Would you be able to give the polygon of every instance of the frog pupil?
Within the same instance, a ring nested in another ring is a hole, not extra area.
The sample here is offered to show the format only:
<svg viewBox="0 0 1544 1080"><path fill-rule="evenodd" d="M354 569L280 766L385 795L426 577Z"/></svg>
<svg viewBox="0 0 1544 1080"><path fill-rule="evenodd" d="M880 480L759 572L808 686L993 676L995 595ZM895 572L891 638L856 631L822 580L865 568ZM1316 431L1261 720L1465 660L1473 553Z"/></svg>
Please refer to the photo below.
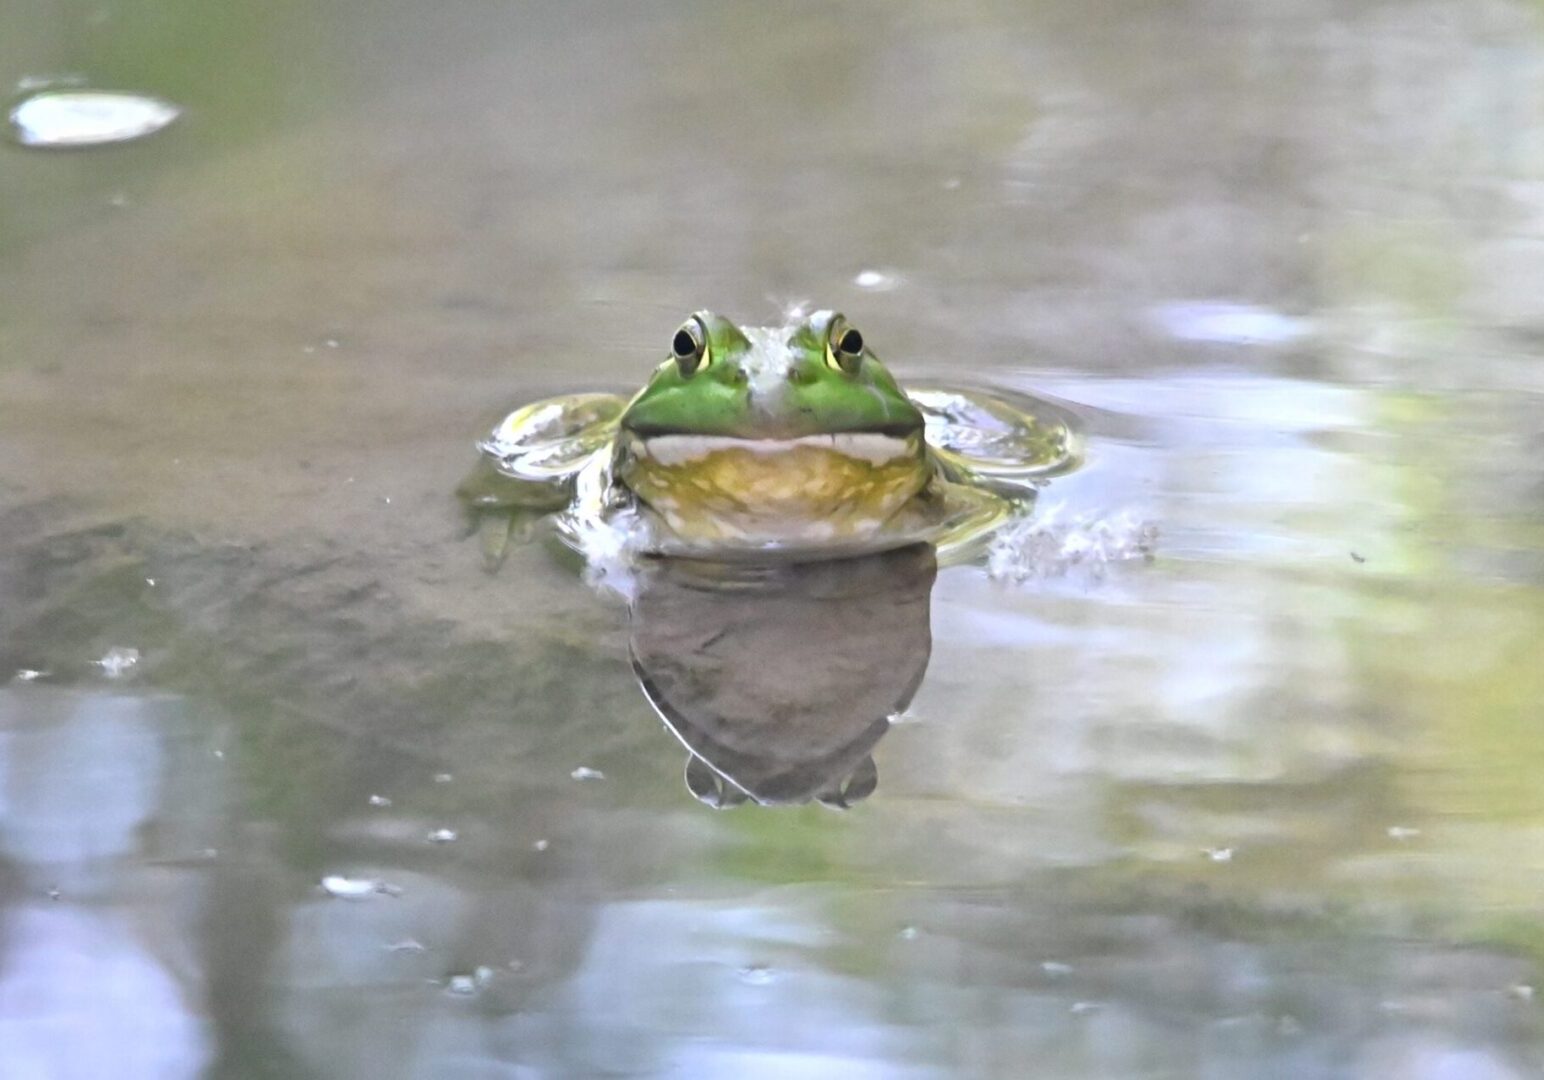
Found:
<svg viewBox="0 0 1544 1080"><path fill-rule="evenodd" d="M852 355L860 354L864 345L862 335L855 329L848 329L841 338L838 347L841 352Z"/></svg>
<svg viewBox="0 0 1544 1080"><path fill-rule="evenodd" d="M682 359L688 359L694 357L698 351L696 341L686 328L679 329L673 339L672 348L675 356Z"/></svg>

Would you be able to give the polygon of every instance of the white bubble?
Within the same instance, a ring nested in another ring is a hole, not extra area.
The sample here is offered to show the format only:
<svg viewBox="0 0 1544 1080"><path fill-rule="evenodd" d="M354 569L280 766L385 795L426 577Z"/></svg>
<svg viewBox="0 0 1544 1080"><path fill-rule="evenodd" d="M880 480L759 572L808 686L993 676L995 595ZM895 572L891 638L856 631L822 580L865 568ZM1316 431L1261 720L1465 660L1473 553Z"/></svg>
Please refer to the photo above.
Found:
<svg viewBox="0 0 1544 1080"><path fill-rule="evenodd" d="M865 269L857 274L853 279L853 283L860 288L875 291L887 291L897 288L900 283L899 277L891 273L875 269Z"/></svg>
<svg viewBox="0 0 1544 1080"><path fill-rule="evenodd" d="M338 899L357 900L367 899L377 895L395 896L400 894L400 889L379 879L365 878L352 878L341 875L329 875L322 878L321 887L328 895Z"/></svg>
<svg viewBox="0 0 1544 1080"><path fill-rule="evenodd" d="M126 674L138 664L140 657L138 649L114 646L110 648L102 658L94 662L108 678L119 678Z"/></svg>
<svg viewBox="0 0 1544 1080"><path fill-rule="evenodd" d="M604 779L604 774L602 771L585 766L581 766L574 769L570 774L571 778L575 780L599 780Z"/></svg>
<svg viewBox="0 0 1544 1080"><path fill-rule="evenodd" d="M13 106L9 116L13 138L23 146L43 148L87 147L133 140L157 132L175 120L181 111L178 107L155 98L125 93L81 90L45 90Z"/></svg>
<svg viewBox="0 0 1544 1080"><path fill-rule="evenodd" d="M469 974L452 975L445 986L448 992L456 996L472 996L492 982L495 975L494 970L487 966L478 966Z"/></svg>

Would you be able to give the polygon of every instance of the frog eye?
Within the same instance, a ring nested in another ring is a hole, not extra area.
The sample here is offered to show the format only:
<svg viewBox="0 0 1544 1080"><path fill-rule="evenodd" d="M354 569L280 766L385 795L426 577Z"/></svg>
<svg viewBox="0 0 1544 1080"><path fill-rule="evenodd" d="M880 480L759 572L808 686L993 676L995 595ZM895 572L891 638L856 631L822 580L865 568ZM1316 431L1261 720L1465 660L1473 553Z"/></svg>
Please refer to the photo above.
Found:
<svg viewBox="0 0 1544 1080"><path fill-rule="evenodd" d="M838 316L831 323L828 342L828 362L849 374L855 374L862 362L864 347L863 335L856 329L848 325Z"/></svg>
<svg viewBox="0 0 1544 1080"><path fill-rule="evenodd" d="M699 320L694 318L684 323L674 336L671 347L671 354L683 377L689 377L695 373L705 360L707 344L705 332Z"/></svg>

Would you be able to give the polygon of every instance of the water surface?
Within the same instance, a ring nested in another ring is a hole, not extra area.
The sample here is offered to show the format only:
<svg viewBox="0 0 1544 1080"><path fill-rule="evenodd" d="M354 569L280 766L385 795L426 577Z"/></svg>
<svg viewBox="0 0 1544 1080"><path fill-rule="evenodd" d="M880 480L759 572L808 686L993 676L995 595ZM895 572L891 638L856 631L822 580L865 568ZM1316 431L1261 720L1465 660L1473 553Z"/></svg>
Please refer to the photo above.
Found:
<svg viewBox="0 0 1544 1080"><path fill-rule="evenodd" d="M1543 881L1544 305L1544 26L1534 3L1047 3L653 4L36 5L5 14L0 83L70 76L175 102L180 122L142 143L59 155L0 146L0 681L0 717L0 1077L905 1076L1502 1078L1542 1074ZM1004 583L971 566L942 569L931 589L928 673L902 716L872 747L879 787L853 807L703 807L681 782L685 753L637 689L624 604L589 589L551 546L519 547L491 578L449 495L486 420L541 393L638 384L685 313L706 306L758 323L798 300L843 308L900 376L980 380L1073 403L1088 426L1087 462L1041 498L1065 522L1156 521L1158 557ZM350 901L320 887L332 875L381 885ZM114 679L97 663L117 647L140 655Z"/></svg>

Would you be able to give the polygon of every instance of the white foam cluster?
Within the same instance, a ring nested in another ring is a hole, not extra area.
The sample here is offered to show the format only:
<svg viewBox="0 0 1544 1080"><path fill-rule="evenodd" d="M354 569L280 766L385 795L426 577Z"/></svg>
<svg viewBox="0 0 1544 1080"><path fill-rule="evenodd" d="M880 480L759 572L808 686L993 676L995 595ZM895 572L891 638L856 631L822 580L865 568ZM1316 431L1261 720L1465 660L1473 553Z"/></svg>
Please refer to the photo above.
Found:
<svg viewBox="0 0 1544 1080"><path fill-rule="evenodd" d="M747 386L753 398L769 399L784 391L787 373L792 361L785 328L757 328L743 329L752 346L741 359L741 368L747 377Z"/></svg>
<svg viewBox="0 0 1544 1080"><path fill-rule="evenodd" d="M9 115L12 137L23 146L44 148L85 147L133 140L159 131L178 118L181 110L176 106L158 99L135 94L78 89L74 90L47 90L29 97L13 107Z"/></svg>
<svg viewBox="0 0 1544 1080"><path fill-rule="evenodd" d="M1111 564L1136 559L1153 559L1157 547L1158 527L1154 522L1138 518L1127 510L1108 516L1068 515L1060 504L1036 516L1024 518L1001 531L992 541L988 553L988 573L995 579L1019 582L1027 580L1079 576L1091 581L1102 580Z"/></svg>
<svg viewBox="0 0 1544 1080"><path fill-rule="evenodd" d="M650 547L651 533L647 522L631 507L605 513L572 512L565 516L561 526L584 560L584 578L592 587L613 593L628 601L633 599L637 590L635 563L638 555Z"/></svg>
<svg viewBox="0 0 1544 1080"><path fill-rule="evenodd" d="M581 555L585 563L584 579L593 587L614 593L630 602L638 588L633 566L637 556L651 547L653 530L633 505L612 506L609 497L611 479L606 454L598 453L581 469L576 481L575 497L570 507L557 517L557 526L566 543Z"/></svg>

